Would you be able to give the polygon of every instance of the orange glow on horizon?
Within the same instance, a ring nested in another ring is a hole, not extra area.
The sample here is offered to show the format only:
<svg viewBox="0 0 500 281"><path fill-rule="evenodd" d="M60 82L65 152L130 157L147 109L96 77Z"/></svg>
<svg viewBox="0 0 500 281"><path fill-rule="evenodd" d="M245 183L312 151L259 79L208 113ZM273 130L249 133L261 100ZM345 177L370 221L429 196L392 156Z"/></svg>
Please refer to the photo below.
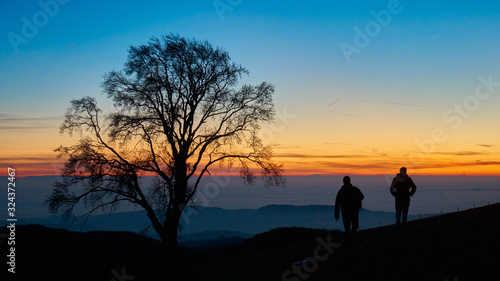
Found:
<svg viewBox="0 0 500 281"><path fill-rule="evenodd" d="M320 135L309 138L308 134L300 134L294 126L280 134L276 133L269 139L263 139L264 143L271 144L274 154L273 161L284 164L286 176L313 175L367 175L396 174L401 166L407 166L409 175L473 175L500 176L500 161L496 160L500 149L493 145L477 145L480 141L461 138L462 142L445 144L431 153L419 152L419 148L410 140L386 142L385 137L378 139L366 140L356 132L349 132L335 137L338 142L328 142L332 137L332 132L314 132ZM7 172L7 167L15 168L17 177L59 175L64 163L64 159L59 159L53 149L61 144L66 146L75 144L79 136L70 137L66 136L60 137L56 124L47 129L25 130L17 132L12 131L9 137L0 141L3 150L0 157L0 168ZM240 170L236 167L229 169L215 165L210 169L211 175L223 175L238 176ZM259 171L255 170L256 176L260 175Z"/></svg>
<svg viewBox="0 0 500 281"><path fill-rule="evenodd" d="M443 175L460 175L483 176L500 176L500 165L479 165L475 166L463 165L443 165L439 167L423 167L388 163L371 167L370 164L353 164L337 162L333 163L323 163L317 166L312 165L306 162L285 162L284 176L291 176L328 175L372 175L397 174L401 166L407 166L409 175L432 175L436 176ZM3 164L5 161L0 165L1 169L9 167L15 169L17 177L40 176L46 176L61 175L60 170L64 164L63 160L54 158L54 162L32 162L20 160L12 162L8 165ZM240 176L240 171L239 167L227 168L215 166L210 171L210 175L219 176ZM253 169L256 176L260 175L259 169Z"/></svg>

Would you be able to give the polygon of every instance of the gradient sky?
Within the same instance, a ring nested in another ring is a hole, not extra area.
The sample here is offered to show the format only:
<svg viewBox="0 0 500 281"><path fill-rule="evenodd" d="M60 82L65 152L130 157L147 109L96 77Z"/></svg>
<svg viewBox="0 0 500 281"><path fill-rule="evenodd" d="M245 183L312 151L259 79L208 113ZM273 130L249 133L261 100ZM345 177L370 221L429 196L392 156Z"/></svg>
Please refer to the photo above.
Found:
<svg viewBox="0 0 500 281"><path fill-rule="evenodd" d="M130 45L146 44L151 37L172 33L207 40L226 49L234 61L249 69L251 75L242 79L242 83L258 83L268 81L276 85L275 103L278 114L275 124L263 126L262 139L273 147L277 161L284 162L287 174L394 174L401 165L409 166L411 174L469 174L500 175L500 83L500 5L498 1L343 1L252 1L244 0L196 1L91 1L61 0L22 1L6 0L0 2L0 168L15 167L19 176L57 174L60 164L52 149L61 144L69 145L77 140L58 135L58 127L71 100L88 95L97 97L101 109L110 110L113 106L101 93L100 84L104 73L122 68ZM346 58L341 47L348 45L358 49ZM387 22L376 23L374 14L388 14ZM52 3L46 12L40 3ZM36 30L25 27L33 24Z"/></svg>

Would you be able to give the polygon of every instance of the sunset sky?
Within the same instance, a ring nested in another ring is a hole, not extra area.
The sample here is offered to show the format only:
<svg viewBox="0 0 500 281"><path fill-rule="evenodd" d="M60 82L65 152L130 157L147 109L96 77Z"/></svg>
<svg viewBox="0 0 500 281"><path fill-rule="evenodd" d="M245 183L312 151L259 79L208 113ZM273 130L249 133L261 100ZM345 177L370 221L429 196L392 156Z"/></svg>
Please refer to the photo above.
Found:
<svg viewBox="0 0 500 281"><path fill-rule="evenodd" d="M129 46L146 44L151 37L173 33L208 41L227 50L233 61L247 68L251 73L240 82L254 84L267 80L276 86L275 103L277 114L275 124L264 124L261 135L266 144L273 146L276 161L285 163L286 175L331 174L394 174L403 165L409 167L409 174L437 174L500 175L500 2L494 1L341 1L263 1L259 0L175 1L88 1L64 0L18 1L0 1L0 169L15 168L19 176L58 174L61 164L52 150L61 144L70 145L78 139L59 135L58 128L72 99L89 95L96 97L101 108L108 112L114 107L101 92L102 74L123 68Z"/></svg>

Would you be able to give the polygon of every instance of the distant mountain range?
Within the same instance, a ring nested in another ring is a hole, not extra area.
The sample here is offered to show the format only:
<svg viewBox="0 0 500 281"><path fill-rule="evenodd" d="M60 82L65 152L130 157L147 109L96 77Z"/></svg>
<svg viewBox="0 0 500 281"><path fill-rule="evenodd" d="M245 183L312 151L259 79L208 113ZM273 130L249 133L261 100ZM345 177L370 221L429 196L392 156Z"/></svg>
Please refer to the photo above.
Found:
<svg viewBox="0 0 500 281"><path fill-rule="evenodd" d="M334 221L334 206L318 205L303 206L283 205L269 205L258 209L225 209L213 207L195 208L190 207L185 210L181 219L180 241L195 241L220 238L221 237L233 237L248 238L256 234L280 227L303 227L319 229L333 229L342 230L342 220ZM145 211L137 211L111 214L100 214L92 215L83 226L86 217L81 216L75 217L70 223L64 223L59 217L51 216L18 219L18 224L39 224L54 228L60 228L69 230L86 232L91 231L128 231L139 233L150 224ZM394 213L373 211L363 209L360 213L360 228L365 229L394 224ZM157 238L156 233L152 230L149 237ZM419 219L416 215L410 216L409 220ZM427 214L420 217L429 217L433 215Z"/></svg>
<svg viewBox="0 0 500 281"><path fill-rule="evenodd" d="M293 205L298 206L321 205L332 206L342 182L342 176L316 176L286 176L287 183L285 187L279 187L265 188L262 182L258 181L254 186L245 185L240 177L222 177L212 176L203 178L195 202L205 207L217 207L225 209L256 209L269 205ZM414 215L428 213L447 213L487 205L491 203L500 202L500 177L470 176L414 176L413 178L419 189L412 199L410 213ZM18 218L25 218L42 217L50 215L47 206L42 204L52 192L54 183L60 178L56 176L39 176L33 177L16 178L16 213ZM365 196L363 206L369 210L389 212L394 212L394 199L389 192L391 176L377 175L368 176L352 175L353 183L362 190ZM129 212L143 210L135 205L122 203L116 211L121 212ZM82 215L88 211L83 204L78 204L74 210L76 215ZM143 177L142 182L145 188L150 184L154 177ZM206 187L219 187L214 194L209 194ZM75 186L70 189L77 193L81 191L81 187ZM0 221L6 220L7 212L0 216ZM0 176L0 181L7 182L7 177ZM335 227L330 224L324 227Z"/></svg>

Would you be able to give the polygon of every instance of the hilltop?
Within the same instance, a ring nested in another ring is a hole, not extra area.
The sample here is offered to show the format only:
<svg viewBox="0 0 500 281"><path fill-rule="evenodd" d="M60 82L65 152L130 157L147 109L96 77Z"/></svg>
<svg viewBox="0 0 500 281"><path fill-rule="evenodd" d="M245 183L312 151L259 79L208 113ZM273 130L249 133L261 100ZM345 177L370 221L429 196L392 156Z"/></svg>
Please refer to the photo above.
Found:
<svg viewBox="0 0 500 281"><path fill-rule="evenodd" d="M344 243L342 233L308 228L279 228L255 236L237 244L205 250L181 249L181 254L176 264L162 264L159 260L160 253L158 241L128 232L95 232L81 233L35 225L19 226L17 230L17 280L28 280L34 278L41 280L118 280L118 276L128 276L124 280L172 280L368 280L418 280L435 281L454 280L498 280L500 273L498 265L500 249L500 203L489 206L408 222L408 227L400 229L390 226L375 228L362 231L358 234L359 248L349 248ZM316 248L330 244L330 252ZM0 249L5 254L7 244L1 242ZM0 233L6 233L5 228L1 228ZM6 272L4 263L2 274Z"/></svg>

